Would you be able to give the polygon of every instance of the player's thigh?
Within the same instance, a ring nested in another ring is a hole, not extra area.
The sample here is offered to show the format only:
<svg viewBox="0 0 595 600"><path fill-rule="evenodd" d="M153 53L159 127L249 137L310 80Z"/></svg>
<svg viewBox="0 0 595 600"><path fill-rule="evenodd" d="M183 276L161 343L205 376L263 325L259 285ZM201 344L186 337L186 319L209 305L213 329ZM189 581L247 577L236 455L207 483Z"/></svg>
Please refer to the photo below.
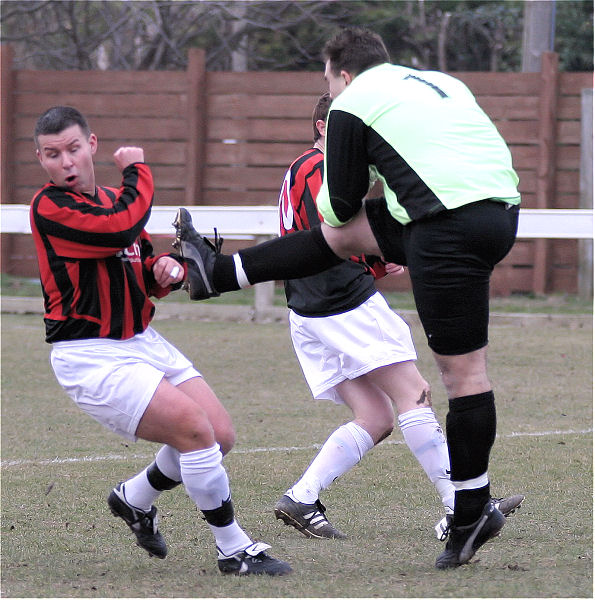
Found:
<svg viewBox="0 0 595 600"><path fill-rule="evenodd" d="M405 244L412 287L418 312L431 349L436 353L444 355L464 354L475 351L488 344L489 290L490 279L494 266L507 254L514 242L518 212L514 207L508 210L504 204L486 200L451 210L444 211L429 219L412 223L405 228Z"/></svg>
<svg viewBox="0 0 595 600"><path fill-rule="evenodd" d="M149 441L167 444L182 452L187 452L211 447L215 442L215 434L209 418L205 411L188 394L169 383L166 379L162 379L155 391L139 422L136 432L137 437Z"/></svg>
<svg viewBox="0 0 595 600"><path fill-rule="evenodd" d="M235 442L235 431L231 417L228 412L203 377L194 377L176 386L193 400L206 414L212 426L215 433L215 439L219 444L224 455L230 451Z"/></svg>

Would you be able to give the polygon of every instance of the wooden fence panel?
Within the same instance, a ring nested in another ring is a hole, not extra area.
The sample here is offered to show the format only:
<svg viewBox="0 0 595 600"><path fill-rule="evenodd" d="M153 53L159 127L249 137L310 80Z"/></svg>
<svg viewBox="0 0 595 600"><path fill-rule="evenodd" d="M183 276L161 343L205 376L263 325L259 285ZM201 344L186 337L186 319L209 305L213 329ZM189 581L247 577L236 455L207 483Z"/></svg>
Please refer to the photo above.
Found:
<svg viewBox="0 0 595 600"><path fill-rule="evenodd" d="M112 154L122 144L141 144L156 176L156 204L256 205L276 203L281 182L291 161L312 144L311 113L317 97L327 89L321 73L303 72L252 73L206 72L203 50L191 50L187 72L69 71L11 71L11 49L3 45L0 51L2 70L2 143L0 165L2 202L27 203L45 179L33 151L32 132L37 116L50 105L74 103L89 119L92 129L98 136L97 181L118 186L119 174L113 165ZM558 73L555 55L545 55L542 73L452 73L471 89L510 147L525 208L579 208L579 174L581 126L581 89L593 86L592 73ZM577 244L572 240L518 240L509 256L495 270L492 292L499 294L558 291L575 292L577 288ZM35 271L31 242L13 235L2 235L3 271L29 274ZM409 286L405 278L398 286Z"/></svg>

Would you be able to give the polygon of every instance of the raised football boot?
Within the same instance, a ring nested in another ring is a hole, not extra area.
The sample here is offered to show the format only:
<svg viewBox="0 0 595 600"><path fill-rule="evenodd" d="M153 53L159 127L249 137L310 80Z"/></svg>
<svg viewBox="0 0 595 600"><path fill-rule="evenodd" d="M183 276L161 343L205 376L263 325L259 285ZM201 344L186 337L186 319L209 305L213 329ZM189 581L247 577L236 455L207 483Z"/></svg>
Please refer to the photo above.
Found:
<svg viewBox="0 0 595 600"><path fill-rule="evenodd" d="M455 568L467 563L481 546L491 539L499 535L506 521L505 517L496 507L494 501L490 500L486 504L478 520L468 526L457 526L451 525L448 532L448 538L445 549L438 557L435 564L436 568L441 569Z"/></svg>
<svg viewBox="0 0 595 600"><path fill-rule="evenodd" d="M167 554L167 547L164 539L157 528L158 522L156 506L151 507L150 511L146 512L132 506L126 501L123 491L123 484L119 483L112 491L109 496L107 501L111 511L114 516L122 518L136 536L137 545L147 551L150 556L154 556L161 559L165 558Z"/></svg>
<svg viewBox="0 0 595 600"><path fill-rule="evenodd" d="M505 498L493 498L496 508L507 517L512 514L518 509L519 509L526 496L519 494ZM448 535L448 531L453 521L452 512L449 508L446 515L436 524L435 529L437 539L441 541L445 541Z"/></svg>
<svg viewBox="0 0 595 600"><path fill-rule="evenodd" d="M216 256L220 253L223 239L218 236L215 229L214 243L202 236L194 229L191 216L188 210L184 208L179 208L173 224L176 230L176 236L172 245L177 250L187 266L187 277L182 287L187 290L192 300L201 300L213 297L220 296L213 284L213 273Z"/></svg>
<svg viewBox="0 0 595 600"><path fill-rule="evenodd" d="M345 534L338 530L329 523L325 515L326 509L319 500L312 504L308 504L294 501L288 495L283 495L274 507L274 513L277 518L294 527L304 535L310 538L331 538L342 539L347 537Z"/></svg>
<svg viewBox="0 0 595 600"><path fill-rule="evenodd" d="M286 575L292 572L292 568L288 563L272 557L265 552L271 546L261 542L255 542L243 550L231 556L227 556L218 549L218 567L221 573L225 575L236 575L240 576L249 575L262 575L264 574L274 576Z"/></svg>

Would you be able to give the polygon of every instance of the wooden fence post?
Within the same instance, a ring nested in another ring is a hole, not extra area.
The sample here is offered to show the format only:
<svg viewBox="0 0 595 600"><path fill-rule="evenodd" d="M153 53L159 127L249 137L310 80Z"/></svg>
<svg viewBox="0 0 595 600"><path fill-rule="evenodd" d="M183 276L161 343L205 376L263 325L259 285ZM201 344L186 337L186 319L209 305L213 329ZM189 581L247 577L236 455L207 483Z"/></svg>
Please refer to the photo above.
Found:
<svg viewBox="0 0 595 600"><path fill-rule="evenodd" d="M205 158L206 154L206 117L207 79L205 50L198 48L191 48L188 55L187 86L188 113L187 118L187 153L185 199L185 205L202 205Z"/></svg>
<svg viewBox="0 0 595 600"><path fill-rule="evenodd" d="M537 189L537 208L544 209L553 207L554 202L556 171L556 118L558 91L558 54L551 52L544 52L542 56L540 81L541 87L539 102L538 142ZM533 273L533 291L537 294L545 294L548 289L548 273L551 268L549 258L549 248L550 244L547 239L540 238L535 240L534 268Z"/></svg>
<svg viewBox="0 0 595 600"><path fill-rule="evenodd" d="M582 89L581 98L581 144L580 167L580 193L579 208L584 209L593 208L593 88ZM593 297L593 240L579 240L578 291L579 296L587 299Z"/></svg>
<svg viewBox="0 0 595 600"><path fill-rule="evenodd" d="M12 66L14 52L12 46L1 43L0 48L0 202L5 203L14 202L12 195L14 190L13 183L14 172L13 163L14 136L13 122L14 118L14 73ZM14 247L14 234L4 234L2 238L1 250L2 260L2 272L13 273L13 262L11 258Z"/></svg>
<svg viewBox="0 0 595 600"><path fill-rule="evenodd" d="M12 68L13 54L13 48L9 45L1 44L0 49L0 108L1 112L0 131L0 179L1 183L0 196L0 202L5 203L11 202L12 188L12 175L14 170L11 166L11 156L13 153L9 151L10 147L14 147L13 132L13 116L14 72Z"/></svg>

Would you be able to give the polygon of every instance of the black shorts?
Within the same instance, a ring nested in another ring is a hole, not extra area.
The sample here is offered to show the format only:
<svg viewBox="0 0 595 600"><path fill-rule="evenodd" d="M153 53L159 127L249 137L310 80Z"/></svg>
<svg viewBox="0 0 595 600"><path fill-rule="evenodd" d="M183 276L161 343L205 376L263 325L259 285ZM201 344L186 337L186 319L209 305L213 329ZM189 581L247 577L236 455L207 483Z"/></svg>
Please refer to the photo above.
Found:
<svg viewBox="0 0 595 600"><path fill-rule="evenodd" d="M389 212L384 198L365 202L368 220L385 260L408 266L416 307L430 347L436 353L446 355L464 354L484 347L488 342L489 304L489 282L494 266L504 258L514 244L518 223L519 207L490 200L483 200L455 209L443 211L430 218L414 221L404 226L395 220Z"/></svg>

